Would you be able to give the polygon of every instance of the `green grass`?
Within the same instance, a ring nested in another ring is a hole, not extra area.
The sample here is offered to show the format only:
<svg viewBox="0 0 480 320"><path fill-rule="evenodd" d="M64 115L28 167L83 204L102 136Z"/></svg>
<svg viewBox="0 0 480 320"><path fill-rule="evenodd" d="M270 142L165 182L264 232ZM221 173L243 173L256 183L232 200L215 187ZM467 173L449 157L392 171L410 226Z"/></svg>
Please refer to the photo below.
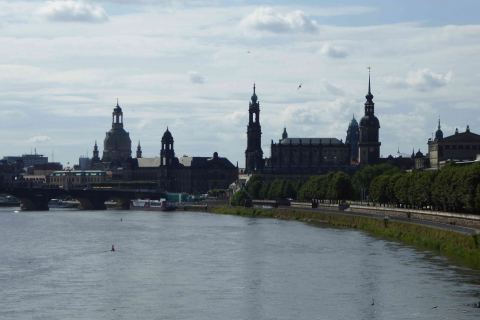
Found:
<svg viewBox="0 0 480 320"><path fill-rule="evenodd" d="M394 221L389 221L386 228L383 220L369 217L346 215L339 213L332 213L317 211L303 211L300 209L258 209L238 207L216 207L208 210L213 213L252 217L271 218L302 221L314 224L325 224L336 227L345 228L352 228L365 231L372 235L386 239L399 241L405 244L411 245L421 249L426 249L448 258L455 263L475 269L480 270L480 239L478 235L473 236L417 224Z"/></svg>

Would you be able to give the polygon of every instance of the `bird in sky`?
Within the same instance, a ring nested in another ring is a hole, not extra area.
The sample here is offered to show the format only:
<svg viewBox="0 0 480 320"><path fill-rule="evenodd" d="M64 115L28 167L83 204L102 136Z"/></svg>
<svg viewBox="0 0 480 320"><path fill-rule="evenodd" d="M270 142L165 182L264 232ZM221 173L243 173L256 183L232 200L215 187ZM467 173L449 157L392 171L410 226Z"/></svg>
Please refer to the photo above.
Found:
<svg viewBox="0 0 480 320"><path fill-rule="evenodd" d="M297 90L301 89L302 87L302 83L298 85Z"/></svg>

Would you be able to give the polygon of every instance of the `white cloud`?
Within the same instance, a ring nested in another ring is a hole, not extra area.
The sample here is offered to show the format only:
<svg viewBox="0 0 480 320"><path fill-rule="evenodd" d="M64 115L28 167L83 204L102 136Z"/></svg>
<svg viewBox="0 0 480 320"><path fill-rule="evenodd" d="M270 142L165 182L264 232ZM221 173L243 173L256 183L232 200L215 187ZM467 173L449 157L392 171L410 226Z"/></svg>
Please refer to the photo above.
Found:
<svg viewBox="0 0 480 320"><path fill-rule="evenodd" d="M44 135L37 135L39 136L34 136L28 139L28 142L37 144L44 143L48 142L52 140L51 137Z"/></svg>
<svg viewBox="0 0 480 320"><path fill-rule="evenodd" d="M397 77L387 77L386 80L387 83L394 87L403 88L412 88L421 91L426 91L438 88L445 86L451 82L452 76L452 72L450 71L444 74L434 72L427 68L422 68L424 69L419 69L409 72L405 78Z"/></svg>
<svg viewBox="0 0 480 320"><path fill-rule="evenodd" d="M430 70L425 68L426 69L420 69L409 73L405 82L410 86L418 90L424 91L437 88L442 87L448 84L452 77L452 71L445 74L436 73Z"/></svg>
<svg viewBox="0 0 480 320"><path fill-rule="evenodd" d="M205 77L197 72L193 71L192 71L190 72L189 73L189 77L191 82L195 84L201 84L205 83L206 80Z"/></svg>
<svg viewBox="0 0 480 320"><path fill-rule="evenodd" d="M347 57L348 53L344 48L332 45L331 43L326 43L320 48L320 53L331 58L343 58Z"/></svg>
<svg viewBox="0 0 480 320"><path fill-rule="evenodd" d="M49 1L39 9L39 14L47 19L51 21L64 22L104 22L108 20L108 17L105 11L101 6L85 2L81 0L52 0L54 1Z"/></svg>
<svg viewBox="0 0 480 320"><path fill-rule="evenodd" d="M341 96L345 95L345 91L341 88L333 84L326 81L324 84L324 87L327 92L333 95L337 96Z"/></svg>
<svg viewBox="0 0 480 320"><path fill-rule="evenodd" d="M299 10L292 11L285 13L278 12L270 7L260 7L243 19L241 23L244 27L261 31L266 31L275 33L304 32L310 33L318 31L318 25L316 21L306 15L303 11Z"/></svg>

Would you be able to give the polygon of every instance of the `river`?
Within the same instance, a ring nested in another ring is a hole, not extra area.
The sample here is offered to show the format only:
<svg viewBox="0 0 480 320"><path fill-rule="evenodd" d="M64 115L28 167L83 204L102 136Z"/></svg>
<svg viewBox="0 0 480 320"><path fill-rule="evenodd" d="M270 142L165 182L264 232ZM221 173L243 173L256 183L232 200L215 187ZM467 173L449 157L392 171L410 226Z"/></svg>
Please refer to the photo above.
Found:
<svg viewBox="0 0 480 320"><path fill-rule="evenodd" d="M227 216L196 212L170 212L53 210L46 212L16 212L8 208L0 208L0 319L187 319L204 320L323 319L480 319L480 309L473 306L480 301L480 273L451 265L445 259L396 243L378 239L355 230L314 227L300 222ZM117 251L109 252L113 243Z"/></svg>

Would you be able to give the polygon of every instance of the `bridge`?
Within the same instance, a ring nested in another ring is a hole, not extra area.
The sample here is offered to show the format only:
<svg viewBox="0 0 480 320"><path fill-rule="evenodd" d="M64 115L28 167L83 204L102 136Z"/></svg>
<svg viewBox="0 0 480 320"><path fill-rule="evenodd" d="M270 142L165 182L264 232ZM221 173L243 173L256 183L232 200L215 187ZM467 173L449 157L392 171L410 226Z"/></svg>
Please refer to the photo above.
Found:
<svg viewBox="0 0 480 320"><path fill-rule="evenodd" d="M31 184L22 182L6 185L0 187L0 192L12 195L18 199L21 203L21 209L28 211L38 211L49 210L48 202L52 199L70 197L79 201L81 210L106 210L105 202L109 200L115 200L121 208L129 209L131 200L139 198L159 199L165 196L165 191L160 188L156 184L144 182L140 184L130 183L110 183L82 186L73 186L66 188L44 184Z"/></svg>

